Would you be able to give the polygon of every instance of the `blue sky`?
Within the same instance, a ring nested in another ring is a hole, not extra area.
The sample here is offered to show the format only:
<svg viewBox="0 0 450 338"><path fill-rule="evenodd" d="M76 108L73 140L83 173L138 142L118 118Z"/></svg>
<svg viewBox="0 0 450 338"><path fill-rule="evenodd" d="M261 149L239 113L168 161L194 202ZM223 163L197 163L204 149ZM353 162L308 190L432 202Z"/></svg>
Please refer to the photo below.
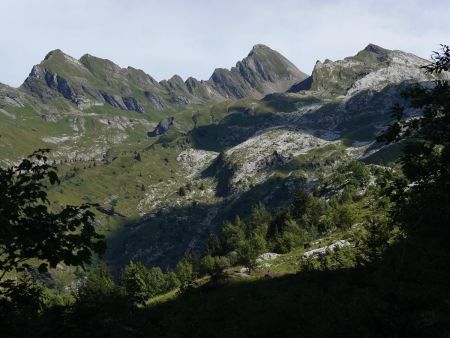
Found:
<svg viewBox="0 0 450 338"><path fill-rule="evenodd" d="M178 74L185 79L189 76L207 80L216 67L228 68L247 55L254 44L263 43L279 51L305 72L310 73L316 60L338 59L355 54L369 43L374 43L390 49L400 49L428 58L432 50L436 50L440 43L450 43L450 30L448 24L450 13L450 1L407 1L363 1L241 0L169 0L159 1L147 0L0 0L0 45L0 82L15 86L20 85L35 63L39 63L48 51L58 48L77 58L86 53L109 59L123 67L130 66L140 68L159 80Z"/></svg>

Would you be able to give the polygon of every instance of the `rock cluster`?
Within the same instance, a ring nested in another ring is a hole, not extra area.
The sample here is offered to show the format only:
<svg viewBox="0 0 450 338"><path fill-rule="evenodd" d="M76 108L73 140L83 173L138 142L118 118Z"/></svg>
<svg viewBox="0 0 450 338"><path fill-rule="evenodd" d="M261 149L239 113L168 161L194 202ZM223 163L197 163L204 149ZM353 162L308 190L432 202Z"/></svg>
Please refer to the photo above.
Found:
<svg viewBox="0 0 450 338"><path fill-rule="evenodd" d="M340 248L351 245L348 241L344 240L339 240L334 243L330 245L305 252L302 256L303 259L313 258L318 256L323 255L329 252L333 252L336 248Z"/></svg>

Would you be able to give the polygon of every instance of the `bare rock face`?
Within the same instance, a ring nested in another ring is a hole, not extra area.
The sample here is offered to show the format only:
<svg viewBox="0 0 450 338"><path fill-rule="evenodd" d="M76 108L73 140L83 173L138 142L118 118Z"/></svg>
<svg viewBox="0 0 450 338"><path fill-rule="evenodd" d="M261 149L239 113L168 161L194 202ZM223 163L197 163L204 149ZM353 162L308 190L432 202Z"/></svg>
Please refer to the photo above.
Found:
<svg viewBox="0 0 450 338"><path fill-rule="evenodd" d="M288 91L290 93L296 93L302 91L308 90L311 88L313 81L313 77L311 76L306 79L292 86Z"/></svg>
<svg viewBox="0 0 450 338"><path fill-rule="evenodd" d="M57 74L53 74L49 72L45 72L44 78L49 88L53 89L57 91L62 94L64 98L69 99L67 100L75 101L75 94L73 90L65 79L61 77Z"/></svg>
<svg viewBox="0 0 450 338"><path fill-rule="evenodd" d="M6 110L7 107L12 107L17 108L24 107L26 100L24 96L20 91L16 89L0 83L0 113L14 119L16 118L15 114L11 113Z"/></svg>
<svg viewBox="0 0 450 338"><path fill-rule="evenodd" d="M152 131L147 132L148 137L154 137L162 134L169 130L170 128L174 126L175 122L175 118L173 117L169 117L160 121L154 130Z"/></svg>
<svg viewBox="0 0 450 338"><path fill-rule="evenodd" d="M7 106L19 107L23 107L25 102L24 101L24 96L21 92L16 89L0 83L0 108Z"/></svg>
<svg viewBox="0 0 450 338"><path fill-rule="evenodd" d="M246 58L239 62L231 70L223 69L216 69L208 82L216 90L222 95L228 98L241 98L247 96L261 97L267 94L278 92L285 92L294 84L306 79L307 75L297 69L297 67L277 52L264 45L255 45Z"/></svg>
<svg viewBox="0 0 450 338"><path fill-rule="evenodd" d="M187 176L191 178L198 174L220 154L216 152L202 150L200 149L189 148L184 150L177 156L177 160L183 168L183 169Z"/></svg>
<svg viewBox="0 0 450 338"><path fill-rule="evenodd" d="M189 98L185 96L180 95L176 95L170 99L170 102L180 106L186 106L190 104L191 102Z"/></svg>
<svg viewBox="0 0 450 338"><path fill-rule="evenodd" d="M166 102L161 97L154 93L150 91L144 91L144 95L151 105L153 106L155 110L160 111L164 110L164 109L166 106Z"/></svg>
<svg viewBox="0 0 450 338"><path fill-rule="evenodd" d="M122 99L127 109L127 110L134 111L141 113L144 113L144 108L140 105L136 99L130 96L131 97L122 97Z"/></svg>
<svg viewBox="0 0 450 338"><path fill-rule="evenodd" d="M135 111L135 112L144 113L144 109L137 101L137 100L132 97L122 97L115 95L111 95L105 92L102 91L100 92L105 102L112 106L113 107L124 110Z"/></svg>
<svg viewBox="0 0 450 338"><path fill-rule="evenodd" d="M106 103L107 103L113 107L124 110L127 110L127 108L122 99L122 98L116 95L111 95L105 92L101 91L101 94Z"/></svg>

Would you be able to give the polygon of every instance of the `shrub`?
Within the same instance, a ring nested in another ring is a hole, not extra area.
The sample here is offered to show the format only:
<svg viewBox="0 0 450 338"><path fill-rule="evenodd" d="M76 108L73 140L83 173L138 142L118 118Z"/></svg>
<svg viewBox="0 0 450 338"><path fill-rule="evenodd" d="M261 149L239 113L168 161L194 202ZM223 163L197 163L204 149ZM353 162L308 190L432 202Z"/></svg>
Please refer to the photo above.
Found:
<svg viewBox="0 0 450 338"><path fill-rule="evenodd" d="M180 283L180 287L183 289L187 287L188 285L192 283L193 279L193 271L192 264L185 258L181 260L180 260L177 265L175 271L176 275L178 278Z"/></svg>

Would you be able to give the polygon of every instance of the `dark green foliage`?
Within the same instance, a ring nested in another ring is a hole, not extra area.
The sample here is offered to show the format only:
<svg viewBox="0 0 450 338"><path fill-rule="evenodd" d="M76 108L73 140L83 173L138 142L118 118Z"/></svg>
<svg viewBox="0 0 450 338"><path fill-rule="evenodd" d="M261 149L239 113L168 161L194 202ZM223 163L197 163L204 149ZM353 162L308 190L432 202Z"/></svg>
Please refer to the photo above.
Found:
<svg viewBox="0 0 450 338"><path fill-rule="evenodd" d="M106 266L102 263L94 269L82 283L79 289L76 302L69 313L65 315L64 321L77 325L75 331L70 337L78 337L81 332L97 337L125 337L133 331L127 324L137 310L136 304L144 304L149 298L161 293L171 290L179 286L179 281L175 274L171 272L166 274L162 272L160 268L147 269L142 263L130 263L124 270L119 284L115 283ZM51 333L57 337L57 333Z"/></svg>
<svg viewBox="0 0 450 338"><path fill-rule="evenodd" d="M247 226L247 232L255 231L262 235L266 234L269 224L272 218L272 215L266 209L260 201L256 206L252 208L250 217Z"/></svg>
<svg viewBox="0 0 450 338"><path fill-rule="evenodd" d="M116 337L123 336L125 323L129 314L133 311L132 303L126 293L125 289L117 285L113 280L105 264L100 264L94 270L90 272L86 280L83 281L79 288L76 298L76 302L67 314L64 314L63 318L58 318L58 322L66 322L75 326L71 329L78 333L70 333L70 336L75 337L83 332L91 332L90 336L101 337ZM55 336L62 335L64 331L58 325L47 331L43 336ZM50 311L49 316L53 316Z"/></svg>
<svg viewBox="0 0 450 338"><path fill-rule="evenodd" d="M433 62L433 63L424 67L427 71L432 72L440 73L443 71L449 71L450 69L450 47L447 45L441 44L441 52L433 52L432 58Z"/></svg>
<svg viewBox="0 0 450 338"><path fill-rule="evenodd" d="M18 165L4 169L0 168L0 263L1 279L7 271L22 270L24 265L28 264L30 259L36 259L40 262L39 271L46 271L49 266L55 268L59 262L63 262L67 265L82 266L90 263L93 254L102 254L105 249L105 243L102 236L96 233L94 226L94 214L89 210L92 204L83 204L79 206L70 205L54 210L50 209L50 202L47 197L47 184L53 185L59 183L55 167L49 165L45 154L48 150L40 150L25 159Z"/></svg>
<svg viewBox="0 0 450 338"><path fill-rule="evenodd" d="M289 210L283 209L278 209L273 216L268 226L267 233L267 238L270 240L275 238L279 235L282 234L286 225L286 220L291 218L291 216L289 212Z"/></svg>
<svg viewBox="0 0 450 338"><path fill-rule="evenodd" d="M170 271L172 272L168 272L165 274L166 286L166 290L173 290L179 288L181 285L181 283L176 274L177 273Z"/></svg>
<svg viewBox="0 0 450 338"><path fill-rule="evenodd" d="M160 267L153 267L149 269L147 273L146 280L148 286L150 298L158 294L164 293L164 292L168 291L166 275L163 273Z"/></svg>
<svg viewBox="0 0 450 338"><path fill-rule="evenodd" d="M4 337L19 336L24 328L20 327L20 323L28 323L37 320L44 308L45 300L44 288L42 284L35 282L28 273L22 273L17 280L7 280L0 283L0 322L2 329L2 334ZM27 335L31 335L31 331L27 331Z"/></svg>
<svg viewBox="0 0 450 338"><path fill-rule="evenodd" d="M201 265L201 269L202 273L207 274L212 276L217 275L221 275L225 269L229 268L231 264L230 265L230 261L227 257L221 256L215 256L207 255L202 258L200 263Z"/></svg>
<svg viewBox="0 0 450 338"><path fill-rule="evenodd" d="M158 267L153 267L149 269L143 264L139 262L135 263L132 262L126 266L121 276L120 285L125 289L128 296L136 303L143 304L149 299L159 294L161 294L176 288L181 285L175 273L171 272L166 274Z"/></svg>
<svg viewBox="0 0 450 338"><path fill-rule="evenodd" d="M221 231L221 235L223 246L224 251L227 252L232 251L238 248L242 245L245 240L246 236L245 231L243 227L243 223L238 216L233 223L229 222L225 222L222 227Z"/></svg>
<svg viewBox="0 0 450 338"><path fill-rule="evenodd" d="M331 176L326 178L322 183L317 194L322 195L328 193L334 193L337 191L345 188L346 191L353 190L355 193L357 189L363 188L369 183L370 175L370 171L367 166L363 162L357 161L352 161L348 162L345 162L338 166Z"/></svg>
<svg viewBox="0 0 450 338"><path fill-rule="evenodd" d="M300 226L296 221L292 220L286 220L284 228L281 234L279 234L275 240L275 251L282 253L286 253L291 251L296 248L300 247L306 242L307 238L307 233L305 229Z"/></svg>
<svg viewBox="0 0 450 338"><path fill-rule="evenodd" d="M180 280L180 287L183 289L190 285L193 281L194 277L192 264L188 259L184 258L179 262L178 263L175 269L176 277L177 275L179 282Z"/></svg>
<svg viewBox="0 0 450 338"><path fill-rule="evenodd" d="M349 181L350 179L350 184L352 184L361 187L365 186L368 182L370 177L370 172L367 166L363 163L359 161L351 161L349 165L345 167L348 176L350 176Z"/></svg>
<svg viewBox="0 0 450 338"><path fill-rule="evenodd" d="M124 270L121 277L121 284L134 301L138 303L145 303L145 301L156 294L157 292L151 288L149 281L149 271L143 264L139 262L135 263L131 262Z"/></svg>
<svg viewBox="0 0 450 338"><path fill-rule="evenodd" d="M249 252L248 243L251 238L258 236L266 241L265 249L281 253L286 253L317 237L321 234L339 229L347 230L360 220L358 207L353 206L356 185L362 189L366 188L371 173L362 162L343 166L337 176L350 176L349 172L357 172L355 180L344 185L341 195L328 201L323 200L309 193L302 187L297 190L293 202L286 207L278 209L271 213L260 203L253 208L248 218L244 221L237 216L233 222L226 221L222 226L220 237L211 236L208 246L215 249L209 252L219 256L235 251L239 253L240 251ZM242 256L240 262L243 264Z"/></svg>
<svg viewBox="0 0 450 338"><path fill-rule="evenodd" d="M96 307L100 304L106 305L113 302L113 299L117 297L125 297L125 289L116 285L106 265L105 264L101 264L89 273L85 281L83 281L79 288L77 296L78 302L77 304L84 307Z"/></svg>
<svg viewBox="0 0 450 338"><path fill-rule="evenodd" d="M309 231L313 231L319 224L322 217L326 212L327 208L326 204L317 198L314 197L309 193L302 187L297 190L294 201L291 205L289 209L292 215L294 220L296 220L298 224L302 226Z"/></svg>
<svg viewBox="0 0 450 338"><path fill-rule="evenodd" d="M380 217L372 216L365 222L364 226L365 234L361 244L358 249L360 257L359 258L360 263L365 264L375 263L380 261L390 245L390 242L394 240L393 230L393 226L387 217Z"/></svg>
<svg viewBox="0 0 450 338"><path fill-rule="evenodd" d="M358 219L358 215L356 211L352 206L348 205L340 205L333 210L331 216L332 223L337 227L343 229L348 229L354 224L355 224Z"/></svg>
<svg viewBox="0 0 450 338"><path fill-rule="evenodd" d="M207 254L212 255L217 255L221 253L222 249L221 241L220 240L219 236L215 233L211 233L209 236L207 246Z"/></svg>
<svg viewBox="0 0 450 338"><path fill-rule="evenodd" d="M201 265L201 269L202 273L212 275L215 271L215 257L214 257L210 255L207 255L202 258L200 263Z"/></svg>
<svg viewBox="0 0 450 338"><path fill-rule="evenodd" d="M297 190L294 202L292 203L291 210L292 216L298 219L299 219L305 215L309 207L312 202L312 198L311 195L302 188L301 188Z"/></svg>
<svg viewBox="0 0 450 338"><path fill-rule="evenodd" d="M286 232L297 235L299 245L306 239L307 235L314 236L321 221L327 209L326 203L313 196L302 187L300 187L295 194L294 201L285 209L281 209L276 213L269 226L268 237L283 235Z"/></svg>
<svg viewBox="0 0 450 338"><path fill-rule="evenodd" d="M267 232L268 224L271 218L270 214L266 211L262 204L258 204L252 211L249 221L245 222L237 216L233 222L225 222L222 226L220 235L220 239L214 236L210 237L209 247L215 247L214 253L226 255L234 251L237 255L237 263L244 264L250 271L256 267L256 258L267 249L265 236ZM214 259L218 258L211 257L204 262L210 267L217 263ZM222 259L224 263L226 259Z"/></svg>
<svg viewBox="0 0 450 338"><path fill-rule="evenodd" d="M238 249L238 256L241 263L251 272L257 265L256 260L260 254L264 253L266 249L266 243L265 239L260 235L254 234L244 242Z"/></svg>

